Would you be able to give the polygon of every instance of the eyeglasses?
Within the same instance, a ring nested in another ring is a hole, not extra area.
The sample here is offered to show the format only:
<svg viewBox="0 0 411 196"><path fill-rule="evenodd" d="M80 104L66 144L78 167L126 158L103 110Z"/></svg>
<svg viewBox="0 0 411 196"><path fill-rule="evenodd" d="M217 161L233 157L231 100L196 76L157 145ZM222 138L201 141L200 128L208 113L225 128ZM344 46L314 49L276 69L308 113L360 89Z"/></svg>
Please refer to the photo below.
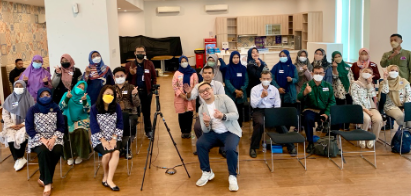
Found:
<svg viewBox="0 0 411 196"><path fill-rule="evenodd" d="M210 92L208 91L212 88L209 87L203 90L204 91L199 91L200 94L203 94L205 92Z"/></svg>

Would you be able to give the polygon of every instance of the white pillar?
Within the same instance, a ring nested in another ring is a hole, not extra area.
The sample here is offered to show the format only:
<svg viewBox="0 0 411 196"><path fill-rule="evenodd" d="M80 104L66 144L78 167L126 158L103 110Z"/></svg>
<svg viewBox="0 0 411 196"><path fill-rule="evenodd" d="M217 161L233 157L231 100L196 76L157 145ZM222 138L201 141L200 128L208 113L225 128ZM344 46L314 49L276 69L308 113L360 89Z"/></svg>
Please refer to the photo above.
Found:
<svg viewBox="0 0 411 196"><path fill-rule="evenodd" d="M120 66L120 57L119 44L117 0L45 0L46 18L48 43L51 72L54 73L54 66L59 65L62 54L67 53L71 55L76 63L76 67L80 68L83 73L88 63L88 55L92 50L96 50L100 52L105 64L113 68ZM72 8L74 4L78 5L79 14L75 14Z"/></svg>

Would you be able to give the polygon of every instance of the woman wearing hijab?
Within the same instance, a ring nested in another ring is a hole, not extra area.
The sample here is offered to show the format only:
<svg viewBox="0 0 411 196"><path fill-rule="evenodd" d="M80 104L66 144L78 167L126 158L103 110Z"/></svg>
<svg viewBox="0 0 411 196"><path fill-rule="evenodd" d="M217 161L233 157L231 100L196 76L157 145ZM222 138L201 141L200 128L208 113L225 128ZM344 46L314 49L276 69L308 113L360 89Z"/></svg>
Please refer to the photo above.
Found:
<svg viewBox="0 0 411 196"><path fill-rule="evenodd" d="M64 156L67 161L68 165L76 164L80 164L84 158L86 160L91 152L90 141L88 132L90 126L89 113L91 105L90 98L85 92L87 91L87 83L84 81L78 81L74 86L74 87L63 95L60 101L59 106L63 113L63 115L67 116L67 124L68 124L71 142L71 151L69 145L64 145ZM68 136L64 136L65 142L68 142ZM72 152L74 157L71 157L71 152ZM73 159L77 156L74 162Z"/></svg>
<svg viewBox="0 0 411 196"><path fill-rule="evenodd" d="M79 68L74 67L75 63L71 56L68 54L63 54L60 60L61 66L62 67L55 67L55 72L52 79L52 85L54 90L53 93L53 101L58 104L60 103L61 98L68 90L72 89L77 82L82 79L82 73Z"/></svg>
<svg viewBox="0 0 411 196"><path fill-rule="evenodd" d="M369 50L365 48L361 48L359 51L359 57L358 61L353 64L351 68L352 71L354 76L354 79L357 80L360 78L360 71L363 69L367 68L371 68L373 71L373 80L379 80L380 78L379 70L378 69L377 64L371 61L370 60Z"/></svg>
<svg viewBox="0 0 411 196"><path fill-rule="evenodd" d="M83 76L83 80L87 82L88 86L87 94L90 96L91 104L92 105L94 105L96 101L100 91L104 85L114 85L115 83L113 77L113 75L111 69L106 65L104 63L99 52L97 51L91 51L89 57L89 67L88 65Z"/></svg>
<svg viewBox="0 0 411 196"><path fill-rule="evenodd" d="M63 153L63 145L64 143L63 139L65 127L64 118L57 104L53 103L51 91L49 88L40 88L37 93L37 103L28 110L25 121L26 131L29 136L28 147L28 152L34 151L37 154L40 174L40 178L38 180L38 184L44 188L43 195L50 195L52 186L55 167Z"/></svg>
<svg viewBox="0 0 411 196"><path fill-rule="evenodd" d="M308 56L308 52L305 50L300 50L299 52L298 50L297 56L295 62L296 70L297 68L299 79L298 77L299 82L296 85L296 90L297 94L299 93L303 84L311 80L312 80L312 74L311 74L313 67L309 61Z"/></svg>
<svg viewBox="0 0 411 196"><path fill-rule="evenodd" d="M205 66L209 66L213 68L214 70L214 76L213 80L218 81L222 83L224 82L224 78L222 72L220 70L220 65L218 65L218 63L219 59L221 63L222 59L220 57L220 60L216 54L210 54L208 58ZM202 75L203 71L201 68L200 75Z"/></svg>
<svg viewBox="0 0 411 196"><path fill-rule="evenodd" d="M190 138L190 134L192 126L193 116L193 111L196 107L196 100L188 100L186 94L187 92L184 91L184 85L189 85L192 89L198 82L198 77L195 70L188 64L188 58L185 56L181 56L179 59L179 64L180 64L179 68L175 73L173 77L172 84L175 94L174 103L175 109L178 114L179 123L181 131L181 138Z"/></svg>
<svg viewBox="0 0 411 196"><path fill-rule="evenodd" d="M331 85L333 82L333 77L332 73L331 64L327 61L326 52L321 48L320 48L316 50L314 56L314 61L311 63L313 67L320 66L322 66L324 70L325 74L323 80L330 83Z"/></svg>
<svg viewBox="0 0 411 196"><path fill-rule="evenodd" d="M386 114L394 118L398 125L404 125L404 114L400 108L406 103L411 102L411 90L410 83L406 79L399 76L399 69L397 65L391 65L387 67L387 72L384 73L384 81L380 82L379 93L380 103L383 103L383 109ZM411 121L406 123L407 127L411 127ZM382 101L383 97L387 97L385 101Z"/></svg>
<svg viewBox="0 0 411 196"><path fill-rule="evenodd" d="M233 51L230 56L230 60L226 70L225 81L225 91L228 96L235 102L239 115L238 121L241 127L242 127L244 103L247 102L247 94L246 90L248 86L249 82L248 74L246 67L241 64L240 57L240 53L236 51Z"/></svg>
<svg viewBox="0 0 411 196"><path fill-rule="evenodd" d="M4 126L2 132L0 132L0 142L4 144L7 148L8 145L15 162L14 168L17 172L23 168L27 161L24 157L24 155L28 137L26 133L25 122L25 118L28 110L35 104L34 100L27 90L25 82L21 80L17 80L13 86L13 93L7 97L3 105L2 118L4 122Z"/></svg>
<svg viewBox="0 0 411 196"><path fill-rule="evenodd" d="M354 81L353 75L349 65L345 63L342 59L342 54L338 51L336 51L332 53L332 68L333 82L332 84L335 98L336 102L336 105L348 105L352 104L352 98L349 93L350 83L352 81ZM335 130L339 130L341 128L340 125L336 125L331 129ZM345 130L349 129L349 124L345 124L342 128L347 129Z"/></svg>
<svg viewBox="0 0 411 196"><path fill-rule="evenodd" d="M273 79L271 84L275 86L279 90L281 99L281 107L294 107L297 100L297 95L296 86L295 86L298 82L298 73L296 69L295 65L292 64L292 61L288 50L284 50L280 52L280 61L273 67L271 71Z"/></svg>
<svg viewBox="0 0 411 196"><path fill-rule="evenodd" d="M259 58L259 53L257 48L255 47L248 50L247 65L247 71L249 78L249 84L247 90L247 95L250 95L250 92L253 87L261 83L260 80L261 76L261 72L265 69L268 71L269 70L266 63Z"/></svg>
<svg viewBox="0 0 411 196"><path fill-rule="evenodd" d="M122 112L120 105L116 103L116 92L114 86L110 85L104 85L102 88L97 99L96 104L91 107L90 116L91 139L94 150L102 155L102 162L104 174L102 181L102 185L109 188L113 191L120 191L119 187L114 184L113 179L118 164L121 145L123 134L123 126L124 128Z"/></svg>
<svg viewBox="0 0 411 196"><path fill-rule="evenodd" d="M371 68L365 68L360 71L360 76L357 81L355 81L351 84L350 91L353 100L353 104L362 106L363 110L363 119L362 130L368 130L368 127L372 124L372 130L374 134L378 137L382 126L383 121L382 117L375 104L373 99L376 95L375 89L373 85L373 72ZM365 148L365 146L370 149L374 147L375 141L370 139L366 144L364 140L359 142L361 148Z"/></svg>
<svg viewBox="0 0 411 196"><path fill-rule="evenodd" d="M19 79L25 81L27 85L27 89L30 94L31 94L35 101L37 101L37 93L40 88L45 87L52 89L51 76L50 74L46 69L42 68L43 62L43 58L39 55L35 55L32 60L31 64L28 67L21 75Z"/></svg>

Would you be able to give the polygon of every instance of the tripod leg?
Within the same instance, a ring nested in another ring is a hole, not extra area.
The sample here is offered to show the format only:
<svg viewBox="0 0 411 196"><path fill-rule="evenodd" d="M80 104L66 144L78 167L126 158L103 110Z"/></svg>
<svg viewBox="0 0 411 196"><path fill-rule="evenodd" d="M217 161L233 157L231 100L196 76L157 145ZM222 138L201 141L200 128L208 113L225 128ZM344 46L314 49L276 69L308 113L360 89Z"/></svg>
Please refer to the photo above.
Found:
<svg viewBox="0 0 411 196"><path fill-rule="evenodd" d="M140 191L141 189L141 191L143 190L143 186L146 172L148 162L150 154L151 146L153 145L151 145L153 141L151 138L150 140L147 151L146 163L145 164L143 177L141 187Z"/></svg>
<svg viewBox="0 0 411 196"><path fill-rule="evenodd" d="M151 143L150 158L149 167L151 170L152 154L154 145L154 141L156 129L157 117L159 113L157 111L154 115L154 117L152 129L152 135L150 140L152 141Z"/></svg>

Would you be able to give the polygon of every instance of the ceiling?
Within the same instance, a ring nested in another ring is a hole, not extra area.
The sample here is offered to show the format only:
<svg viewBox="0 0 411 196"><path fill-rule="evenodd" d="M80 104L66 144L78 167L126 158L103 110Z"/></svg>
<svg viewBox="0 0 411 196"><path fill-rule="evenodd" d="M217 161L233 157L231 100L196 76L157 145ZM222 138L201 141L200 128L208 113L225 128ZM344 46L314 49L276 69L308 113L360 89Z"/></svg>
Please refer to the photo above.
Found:
<svg viewBox="0 0 411 196"><path fill-rule="evenodd" d="M140 11L142 10L138 8L137 7L130 3L125 0L117 0L117 7L122 9L117 10L120 12L125 12L125 11L129 12ZM32 5L45 7L44 0L6 0L6 1L18 3L27 4Z"/></svg>

